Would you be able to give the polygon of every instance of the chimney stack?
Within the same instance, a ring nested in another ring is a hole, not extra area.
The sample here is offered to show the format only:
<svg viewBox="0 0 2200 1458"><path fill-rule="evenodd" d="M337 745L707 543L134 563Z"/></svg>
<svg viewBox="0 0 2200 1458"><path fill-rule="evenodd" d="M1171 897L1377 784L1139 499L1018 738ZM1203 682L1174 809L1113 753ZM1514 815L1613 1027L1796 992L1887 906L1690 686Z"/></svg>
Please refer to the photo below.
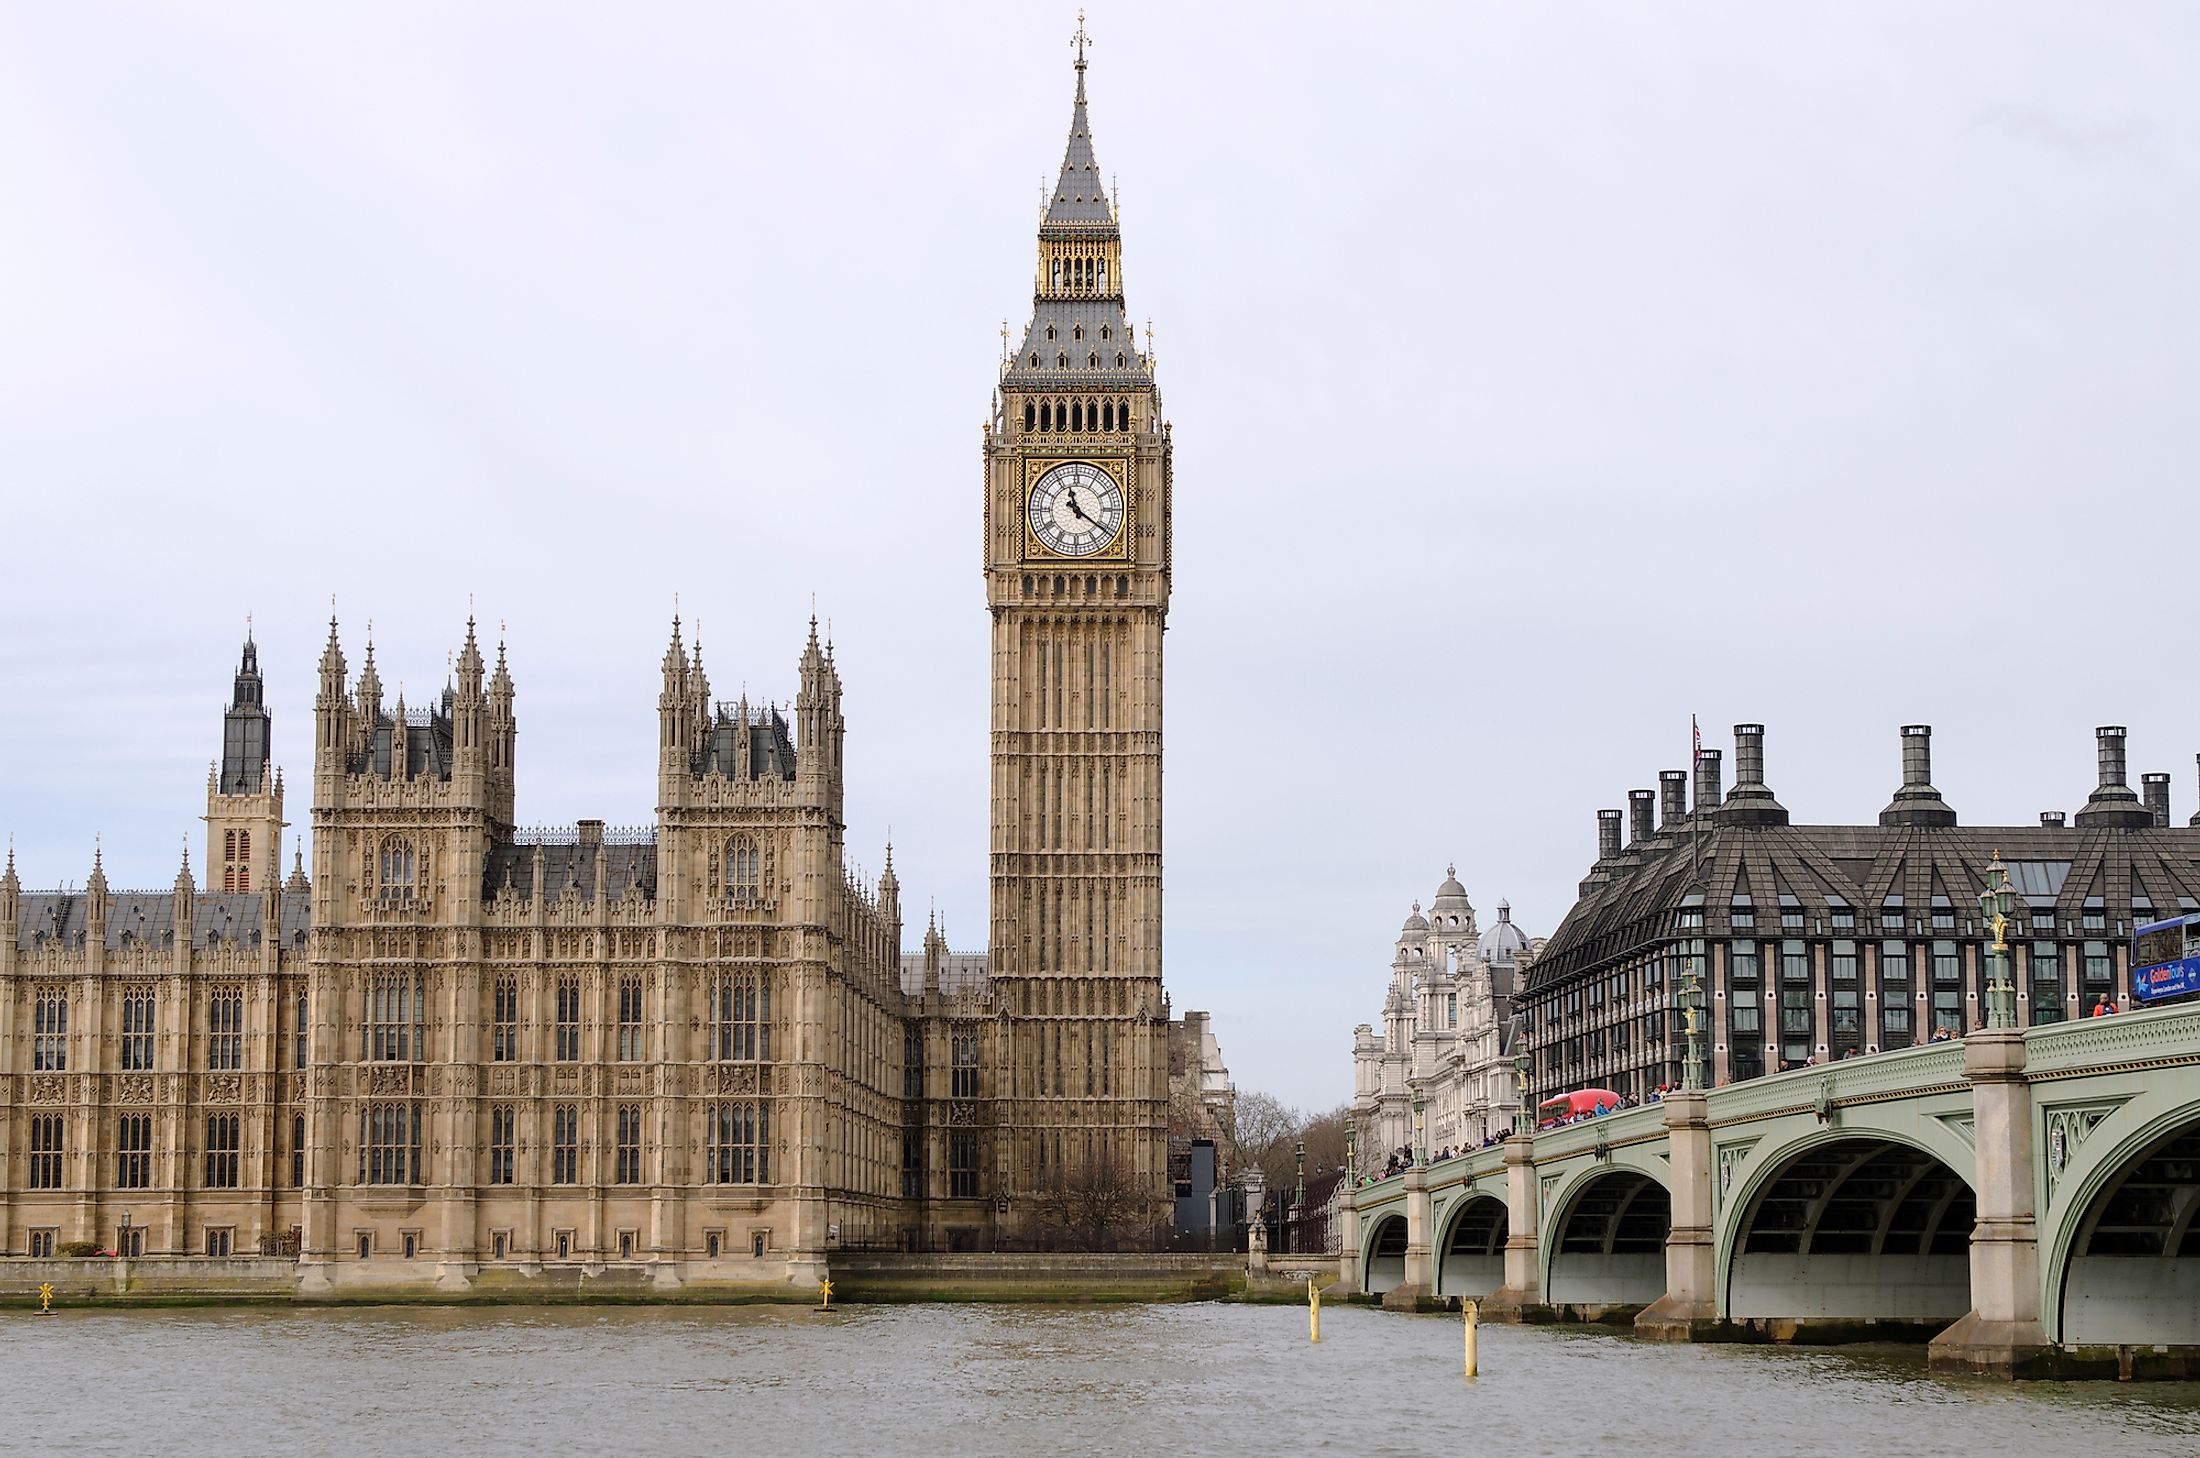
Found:
<svg viewBox="0 0 2200 1458"><path fill-rule="evenodd" d="M1660 831L1670 831L1679 829L1687 820L1688 771L1684 770L1668 770L1660 772Z"/></svg>
<svg viewBox="0 0 2200 1458"><path fill-rule="evenodd" d="M1648 840L1656 832L1656 792L1647 788L1628 791L1629 811L1629 846Z"/></svg>
<svg viewBox="0 0 2200 1458"><path fill-rule="evenodd" d="M1753 723L1733 725L1738 775L1734 786L1726 797L1719 819L1732 823L1766 825L1786 825L1789 813L1777 801L1764 779L1764 725Z"/></svg>
<svg viewBox="0 0 2200 1458"><path fill-rule="evenodd" d="M1931 725L1906 725L1901 728L1903 780L1889 805L1880 813L1879 824L1883 826L1917 825L1926 826L1952 826L1958 823L1956 814L1931 783Z"/></svg>
<svg viewBox="0 0 2200 1458"><path fill-rule="evenodd" d="M1622 849L1622 812L1617 809L1601 809L1597 812L1598 828L1598 862L1606 862L1618 856Z"/></svg>
<svg viewBox="0 0 2200 1458"><path fill-rule="evenodd" d="M2099 785L2075 817L2077 825L2134 828L2152 826L2154 817L2126 783L2126 729L2122 726L2102 726L2096 730Z"/></svg>
<svg viewBox="0 0 2200 1458"><path fill-rule="evenodd" d="M2142 801L2152 818L2152 823L2158 828L2167 828L2170 824L2170 774L2157 772L2142 774Z"/></svg>
<svg viewBox="0 0 2200 1458"><path fill-rule="evenodd" d="M2040 823L2043 827L2058 828L2065 828L2068 819L2063 811L2047 811L2040 814Z"/></svg>
<svg viewBox="0 0 2200 1458"><path fill-rule="evenodd" d="M1694 802L1696 814L1707 819L1719 808L1722 794L1722 751L1715 749L1703 749L1698 752L1695 770L1695 793Z"/></svg>

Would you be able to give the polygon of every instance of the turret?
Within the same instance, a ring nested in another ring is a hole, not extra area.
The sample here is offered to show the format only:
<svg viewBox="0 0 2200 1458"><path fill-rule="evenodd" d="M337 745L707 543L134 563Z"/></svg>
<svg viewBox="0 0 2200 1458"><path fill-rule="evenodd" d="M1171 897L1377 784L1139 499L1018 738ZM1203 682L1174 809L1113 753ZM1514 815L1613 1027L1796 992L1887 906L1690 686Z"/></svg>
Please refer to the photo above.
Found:
<svg viewBox="0 0 2200 1458"><path fill-rule="evenodd" d="M0 873L0 938L10 945L14 943L16 926L19 918L21 888L14 861L14 850L11 836L6 855L5 871Z"/></svg>
<svg viewBox="0 0 2200 1458"><path fill-rule="evenodd" d="M258 668L256 644L248 634L233 682L232 699L224 715L222 750L218 767L210 767L206 815L209 884L228 892L256 890L276 882L280 875L279 840L284 825L282 779L271 763L272 721L264 702L264 684ZM323 660L324 696L333 657L336 700L342 697L342 659L335 646L333 632Z"/></svg>

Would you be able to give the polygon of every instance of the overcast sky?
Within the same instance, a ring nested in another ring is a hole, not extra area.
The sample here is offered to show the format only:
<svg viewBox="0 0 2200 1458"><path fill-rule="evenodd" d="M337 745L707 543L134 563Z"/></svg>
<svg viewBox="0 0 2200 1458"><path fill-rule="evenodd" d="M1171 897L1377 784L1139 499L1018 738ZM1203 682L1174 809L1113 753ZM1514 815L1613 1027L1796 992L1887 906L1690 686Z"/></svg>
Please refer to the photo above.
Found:
<svg viewBox="0 0 2200 1458"><path fill-rule="evenodd" d="M2177 821L2193 812L2200 683L2192 652L2200 12L2185 4L1131 5L1089 0L1092 119L1101 167L1120 179L1130 313L1154 323L1176 452L1175 592L1169 633L1166 976L1177 1009L1210 1008L1238 1085L1321 1106L1349 1096L1351 1026L1379 1016L1395 928L1455 859L1486 924L1503 896L1532 934L1555 927L1594 853L1594 812L1685 761L1691 712L1720 747L1735 721L1766 721L1770 783L1800 822L1869 821L1899 781L1898 725L1934 723L1937 782L1968 823L2019 823L2084 800L2095 724L2129 724L2134 771L2173 770ZM0 807L27 884L81 883L100 833L114 885L165 887L197 816L246 613L253 614L294 821L307 821L314 669L334 593L355 672L370 617L388 690L435 691L473 598L488 632L506 620L519 702L521 820L652 819L656 690L676 591L721 694L789 698L813 592L847 683L850 850L874 874L890 826L916 937L935 897L958 950L985 942L987 627L979 569L980 439L1004 321L1027 319L1037 203L1064 150L1075 6L545 5L0 6Z"/></svg>

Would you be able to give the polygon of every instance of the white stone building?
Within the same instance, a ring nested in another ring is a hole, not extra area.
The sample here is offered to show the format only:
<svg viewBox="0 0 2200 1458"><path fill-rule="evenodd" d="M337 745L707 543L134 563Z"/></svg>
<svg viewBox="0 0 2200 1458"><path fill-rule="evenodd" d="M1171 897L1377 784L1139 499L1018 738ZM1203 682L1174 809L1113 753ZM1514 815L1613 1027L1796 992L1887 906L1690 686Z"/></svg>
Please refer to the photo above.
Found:
<svg viewBox="0 0 2200 1458"><path fill-rule="evenodd" d="M1450 867L1426 914L1417 901L1398 936L1381 1033L1368 1023L1354 1029L1354 1110L1360 1170L1379 1174L1391 1154L1414 1144L1413 1104L1422 1100L1427 1151L1470 1148L1509 1131L1514 1097L1509 1026L1516 986L1546 939L1530 938L1511 921L1509 903L1500 901L1497 922L1484 934L1454 866Z"/></svg>

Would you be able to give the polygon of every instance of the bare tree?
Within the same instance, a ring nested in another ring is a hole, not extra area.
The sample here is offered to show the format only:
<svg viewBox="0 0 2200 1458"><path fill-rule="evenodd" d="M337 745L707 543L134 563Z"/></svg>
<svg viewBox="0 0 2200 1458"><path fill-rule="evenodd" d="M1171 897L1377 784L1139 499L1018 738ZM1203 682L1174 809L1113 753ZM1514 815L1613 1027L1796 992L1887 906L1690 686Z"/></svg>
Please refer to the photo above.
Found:
<svg viewBox="0 0 2200 1458"><path fill-rule="evenodd" d="M1034 1199L1039 1219L1071 1250L1112 1250L1121 1242L1143 1240L1160 1214L1157 1191L1139 1177L1114 1150L1102 1146L1071 1166L1052 1168Z"/></svg>
<svg viewBox="0 0 2200 1458"><path fill-rule="evenodd" d="M1300 1114L1269 1093L1255 1092L1238 1094L1231 1136L1236 1152L1236 1167L1241 1170L1256 1166L1263 1170L1272 1189L1289 1182L1294 1168L1293 1147L1303 1123Z"/></svg>

